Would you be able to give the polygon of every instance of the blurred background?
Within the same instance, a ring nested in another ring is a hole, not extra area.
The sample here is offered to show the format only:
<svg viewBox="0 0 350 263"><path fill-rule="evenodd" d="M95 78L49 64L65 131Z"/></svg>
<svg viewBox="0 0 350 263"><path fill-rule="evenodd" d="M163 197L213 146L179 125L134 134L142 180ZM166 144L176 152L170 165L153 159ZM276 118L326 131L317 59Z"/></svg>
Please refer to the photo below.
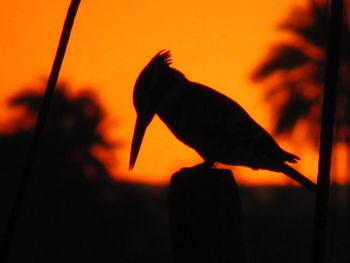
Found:
<svg viewBox="0 0 350 263"><path fill-rule="evenodd" d="M183 167L193 166L202 160L197 154L177 140L156 117L147 131L135 169L127 171L131 137L136 116L132 102L133 85L139 73L155 53L162 49L172 50L174 67L180 70L191 80L205 84L229 96L243 106L259 124L271 132L283 148L300 156L301 160L295 167L315 182L317 173L317 155L320 123L327 26L327 2L314 0L246 1L179 1L129 1L122 3L110 0L81 2L62 69L61 76L28 192L11 259L15 262L30 261L53 262L172 262L167 223L167 188L171 175ZM0 109L1 207L3 215L0 220L1 233L5 226L12 206L18 180L49 71L51 67L66 12L70 1L17 1L3 0L0 4L0 47L2 87L0 93ZM283 175L264 171L255 171L240 167L232 169L241 189L248 256L252 262L307 262L310 254L314 195L296 185ZM343 31L339 94L337 104L334 156L333 160L328 262L349 262L349 238L350 234L349 207L350 192L349 188L350 98L350 55L349 51L350 35L347 5Z"/></svg>

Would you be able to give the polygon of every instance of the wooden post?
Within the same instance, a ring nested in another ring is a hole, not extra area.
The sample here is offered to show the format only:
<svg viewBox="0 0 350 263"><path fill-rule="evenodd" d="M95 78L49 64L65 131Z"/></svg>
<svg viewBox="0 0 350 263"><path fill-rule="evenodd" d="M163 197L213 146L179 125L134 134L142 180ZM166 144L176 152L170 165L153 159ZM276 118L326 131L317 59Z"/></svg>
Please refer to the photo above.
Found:
<svg viewBox="0 0 350 263"><path fill-rule="evenodd" d="M246 262L241 217L241 206L237 186L230 170L212 169L208 169L201 167L196 167L192 168L185 168L174 174L172 177L169 190L169 218L174 260L175 263L197 262L223 263L230 262L241 263Z"/></svg>

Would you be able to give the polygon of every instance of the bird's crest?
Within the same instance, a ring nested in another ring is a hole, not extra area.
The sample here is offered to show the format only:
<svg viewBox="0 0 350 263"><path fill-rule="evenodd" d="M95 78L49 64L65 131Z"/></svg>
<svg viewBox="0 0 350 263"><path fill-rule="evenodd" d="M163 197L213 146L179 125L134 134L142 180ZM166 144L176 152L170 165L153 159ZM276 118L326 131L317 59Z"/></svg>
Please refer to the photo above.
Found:
<svg viewBox="0 0 350 263"><path fill-rule="evenodd" d="M151 60L147 66L147 68L155 68L164 67L168 67L171 65L172 61L171 54L169 50L164 50L164 49L160 51L151 59Z"/></svg>

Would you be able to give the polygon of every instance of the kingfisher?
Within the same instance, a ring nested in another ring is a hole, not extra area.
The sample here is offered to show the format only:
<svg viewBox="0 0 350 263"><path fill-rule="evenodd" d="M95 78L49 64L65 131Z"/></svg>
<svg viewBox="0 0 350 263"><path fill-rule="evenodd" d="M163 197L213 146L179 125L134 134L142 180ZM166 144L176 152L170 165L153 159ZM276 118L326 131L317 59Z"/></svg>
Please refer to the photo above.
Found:
<svg viewBox="0 0 350 263"><path fill-rule="evenodd" d="M194 149L204 160L203 166L210 168L216 163L249 167L255 170L263 169L282 173L286 175L314 192L318 186L287 163L296 163L299 157L282 149L268 132L261 126L234 100L215 90L202 84L191 81L182 73L171 66L172 60L170 51L162 50L157 53L140 73L134 86L133 101L137 116L131 147L129 170L134 167L146 129L156 114L174 135L178 139L186 145Z"/></svg>

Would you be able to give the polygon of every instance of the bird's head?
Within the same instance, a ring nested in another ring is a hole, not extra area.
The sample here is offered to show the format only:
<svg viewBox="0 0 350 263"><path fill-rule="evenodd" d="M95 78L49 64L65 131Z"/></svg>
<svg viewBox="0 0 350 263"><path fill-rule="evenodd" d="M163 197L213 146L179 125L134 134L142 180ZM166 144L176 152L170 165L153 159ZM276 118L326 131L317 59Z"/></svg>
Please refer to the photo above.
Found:
<svg viewBox="0 0 350 263"><path fill-rule="evenodd" d="M167 72L169 72L171 61L170 51L162 50L155 55L142 71L138 77L134 87L133 100L137 114L137 118L134 130L130 156L129 169L130 170L134 167L141 144L147 127L153 118L156 112L161 99L166 91Z"/></svg>

